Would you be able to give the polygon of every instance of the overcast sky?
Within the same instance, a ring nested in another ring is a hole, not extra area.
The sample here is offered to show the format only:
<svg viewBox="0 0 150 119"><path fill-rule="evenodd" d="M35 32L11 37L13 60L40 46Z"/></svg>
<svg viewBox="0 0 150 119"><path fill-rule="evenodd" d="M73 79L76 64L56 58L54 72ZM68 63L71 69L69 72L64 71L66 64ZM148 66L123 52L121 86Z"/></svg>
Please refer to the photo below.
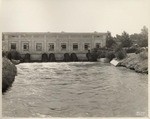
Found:
<svg viewBox="0 0 150 119"><path fill-rule="evenodd" d="M59 32L63 31L68 32L92 32L96 31L99 32L103 32L110 31L113 35L117 34L121 34L123 31L127 31L129 34L134 33L139 33L141 29L144 25L148 26L148 22L150 22L150 4L148 4L148 0L2 0L2 32Z"/></svg>

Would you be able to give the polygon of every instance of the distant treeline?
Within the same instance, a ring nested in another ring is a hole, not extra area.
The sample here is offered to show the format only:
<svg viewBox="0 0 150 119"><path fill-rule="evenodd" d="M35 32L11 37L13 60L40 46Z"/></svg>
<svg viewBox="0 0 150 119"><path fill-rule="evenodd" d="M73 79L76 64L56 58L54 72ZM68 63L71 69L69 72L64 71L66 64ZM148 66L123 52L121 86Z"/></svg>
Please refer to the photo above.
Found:
<svg viewBox="0 0 150 119"><path fill-rule="evenodd" d="M144 27L142 28L140 33L136 33L129 35L127 32L123 31L122 35L118 35L118 34L114 37L111 36L111 32L108 31L107 41L106 42L106 47L108 48L112 48L112 50L115 46L116 48L116 45L120 45L120 47L132 47L136 46L141 47L148 47L148 28L146 26L142 26Z"/></svg>

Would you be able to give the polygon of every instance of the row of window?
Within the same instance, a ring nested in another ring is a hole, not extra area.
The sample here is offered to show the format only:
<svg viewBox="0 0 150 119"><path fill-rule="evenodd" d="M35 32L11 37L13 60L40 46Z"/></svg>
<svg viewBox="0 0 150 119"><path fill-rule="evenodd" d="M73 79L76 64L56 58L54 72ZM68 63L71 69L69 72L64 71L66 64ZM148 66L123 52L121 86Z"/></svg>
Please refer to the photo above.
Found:
<svg viewBox="0 0 150 119"><path fill-rule="evenodd" d="M55 47L54 43L49 43L48 46L48 51L54 51ZM29 51L29 43L23 43L23 51ZM36 43L36 51L42 51L42 43ZM63 51L67 50L67 44L65 43L61 43L61 50ZM73 43L73 49L74 51L78 50L78 43ZM88 50L90 46L90 43L85 43L84 46L84 50ZM16 43L11 43L11 49L16 49ZM100 43L96 43L96 48L99 48L100 47Z"/></svg>

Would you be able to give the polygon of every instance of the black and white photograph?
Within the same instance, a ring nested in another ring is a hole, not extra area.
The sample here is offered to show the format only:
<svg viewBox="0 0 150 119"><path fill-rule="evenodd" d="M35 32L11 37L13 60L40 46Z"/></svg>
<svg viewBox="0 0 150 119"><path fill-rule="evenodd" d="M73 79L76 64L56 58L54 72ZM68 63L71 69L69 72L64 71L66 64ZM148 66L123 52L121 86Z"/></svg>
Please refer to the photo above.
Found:
<svg viewBox="0 0 150 119"><path fill-rule="evenodd" d="M148 112L148 34L150 19L150 0L1 0L1 41L2 45L1 49L2 59L2 117L7 118L58 118L105 118L114 117L112 118L138 117L142 118L149 117Z"/></svg>

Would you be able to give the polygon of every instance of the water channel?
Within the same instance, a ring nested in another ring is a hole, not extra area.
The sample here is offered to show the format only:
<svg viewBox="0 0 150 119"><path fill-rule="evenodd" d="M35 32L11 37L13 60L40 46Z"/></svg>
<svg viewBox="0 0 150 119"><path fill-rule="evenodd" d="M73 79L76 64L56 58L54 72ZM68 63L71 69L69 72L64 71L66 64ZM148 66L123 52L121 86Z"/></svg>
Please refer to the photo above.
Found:
<svg viewBox="0 0 150 119"><path fill-rule="evenodd" d="M2 96L2 113L3 117L136 117L140 116L145 117L148 115L148 74L140 74L128 69L121 67L115 67L110 64L97 62L83 62L65 63L61 62L59 63L24 63L17 65L18 73L12 86L11 89Z"/></svg>

